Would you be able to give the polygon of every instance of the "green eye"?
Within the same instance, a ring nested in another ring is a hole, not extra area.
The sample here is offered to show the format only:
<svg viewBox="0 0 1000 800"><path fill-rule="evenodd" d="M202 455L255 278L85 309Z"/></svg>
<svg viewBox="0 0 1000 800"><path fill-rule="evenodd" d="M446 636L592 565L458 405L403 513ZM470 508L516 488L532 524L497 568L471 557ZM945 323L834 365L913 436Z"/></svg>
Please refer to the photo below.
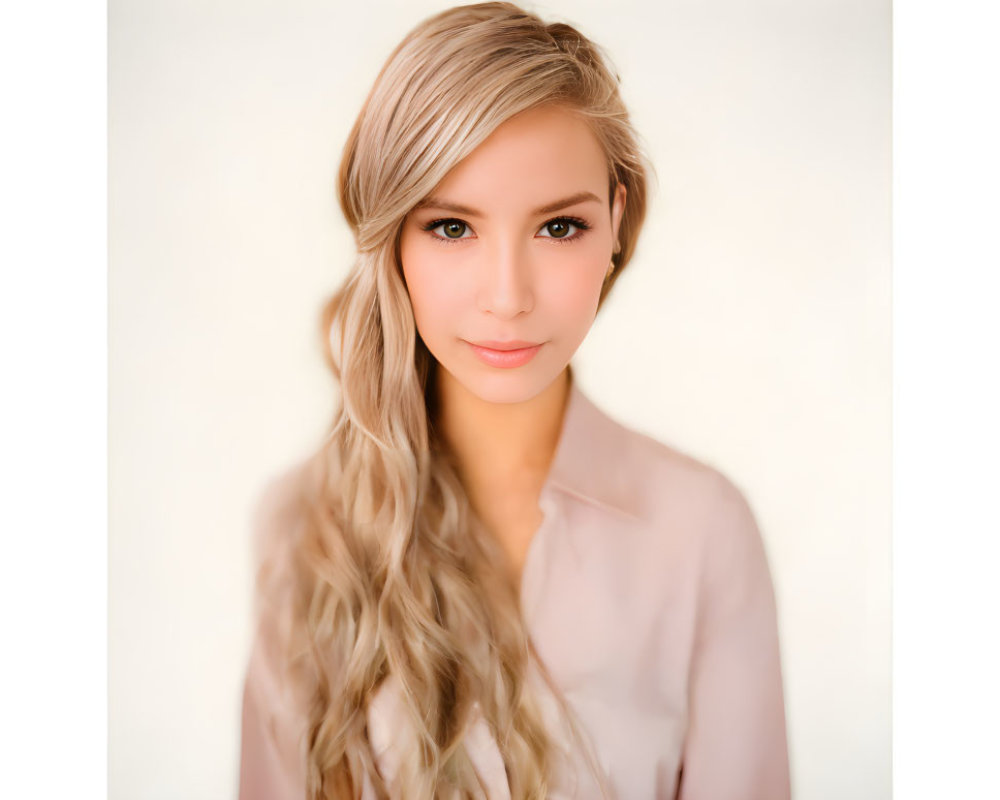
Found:
<svg viewBox="0 0 1000 800"><path fill-rule="evenodd" d="M541 238L548 238L558 242L572 242L580 238L591 227L588 223L578 217L556 217L545 223L540 230ZM470 232L468 224L458 218L443 218L434 220L422 226L423 230L429 232L437 241L454 242L476 237L464 235Z"/></svg>
<svg viewBox="0 0 1000 800"><path fill-rule="evenodd" d="M557 217L544 224L541 230L549 235L543 235L542 238L550 238L561 243L574 241L581 237L591 227L583 220L576 217Z"/></svg>
<svg viewBox="0 0 1000 800"><path fill-rule="evenodd" d="M464 236L468 229L468 225L460 220L456 219L437 219L423 226L423 230L429 232L436 239L450 242L457 241L468 237ZM444 235L440 235L437 231L439 228L443 230Z"/></svg>

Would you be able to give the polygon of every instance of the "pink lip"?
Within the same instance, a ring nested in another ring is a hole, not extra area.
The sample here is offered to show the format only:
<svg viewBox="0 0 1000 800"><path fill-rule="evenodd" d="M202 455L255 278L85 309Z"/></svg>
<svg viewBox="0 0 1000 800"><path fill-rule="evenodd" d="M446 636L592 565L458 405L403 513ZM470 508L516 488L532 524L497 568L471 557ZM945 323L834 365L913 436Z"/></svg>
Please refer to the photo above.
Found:
<svg viewBox="0 0 1000 800"><path fill-rule="evenodd" d="M483 348L500 351L506 351L529 348L537 346L537 343L520 340L510 340L506 341L492 340L484 340L470 343Z"/></svg>
<svg viewBox="0 0 1000 800"><path fill-rule="evenodd" d="M482 361L490 366L502 368L512 368L520 366L530 361L540 349L543 343L537 344L515 340L505 342L487 341L479 343L468 342L476 356Z"/></svg>

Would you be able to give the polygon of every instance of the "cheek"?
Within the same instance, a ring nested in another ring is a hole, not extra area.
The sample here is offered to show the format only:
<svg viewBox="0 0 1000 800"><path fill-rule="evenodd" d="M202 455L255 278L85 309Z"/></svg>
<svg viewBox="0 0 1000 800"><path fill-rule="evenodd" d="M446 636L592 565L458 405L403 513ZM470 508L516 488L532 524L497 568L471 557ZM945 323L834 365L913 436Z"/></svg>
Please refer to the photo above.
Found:
<svg viewBox="0 0 1000 800"><path fill-rule="evenodd" d="M558 278L558 285L553 285L546 295L549 299L548 306L553 314L557 316L566 328L586 331L595 318L601 287L605 272L605 268L591 258L588 262L571 264L569 268L560 271Z"/></svg>
<svg viewBox="0 0 1000 800"><path fill-rule="evenodd" d="M441 265L421 254L409 252L401 248L403 271L417 328L424 341L435 338L435 331L450 328L461 308L465 305L459 288L451 284L441 273Z"/></svg>

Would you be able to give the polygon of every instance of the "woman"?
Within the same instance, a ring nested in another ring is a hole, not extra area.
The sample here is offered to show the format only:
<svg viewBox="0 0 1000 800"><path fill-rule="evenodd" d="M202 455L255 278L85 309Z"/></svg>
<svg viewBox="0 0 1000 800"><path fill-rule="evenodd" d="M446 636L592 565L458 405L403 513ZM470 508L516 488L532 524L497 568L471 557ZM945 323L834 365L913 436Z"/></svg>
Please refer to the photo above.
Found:
<svg viewBox="0 0 1000 800"><path fill-rule="evenodd" d="M326 444L266 490L257 519L259 624L244 693L240 797L249 798L434 797L541 798L785 798L790 794L774 595L760 536L744 498L720 473L611 420L578 389L569 362L633 253L646 209L646 168L613 74L596 46L567 24L550 25L506 2L449 9L419 24L388 58L348 138L339 175L340 205L357 238L358 261L326 309L322 327L329 363L342 388L342 404Z"/></svg>

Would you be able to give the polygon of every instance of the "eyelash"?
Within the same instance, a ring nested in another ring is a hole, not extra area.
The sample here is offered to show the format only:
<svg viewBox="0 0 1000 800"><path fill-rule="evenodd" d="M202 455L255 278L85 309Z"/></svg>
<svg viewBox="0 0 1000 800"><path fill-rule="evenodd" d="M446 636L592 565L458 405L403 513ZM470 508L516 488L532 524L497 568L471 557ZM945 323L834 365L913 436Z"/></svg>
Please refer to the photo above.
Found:
<svg viewBox="0 0 1000 800"><path fill-rule="evenodd" d="M541 226L542 229L555 222L566 222L573 225L578 229L576 233L562 237L548 236L540 238L551 239L555 243L563 244L575 241L582 237L586 231L590 230L590 225L581 218L569 216L561 216L550 219ZM456 222L470 229L469 225L462 220L454 218L440 218L432 221L422 226L422 230L426 231L436 240L449 244L466 241L468 237L454 238L440 236L432 232L434 229L446 223Z"/></svg>

